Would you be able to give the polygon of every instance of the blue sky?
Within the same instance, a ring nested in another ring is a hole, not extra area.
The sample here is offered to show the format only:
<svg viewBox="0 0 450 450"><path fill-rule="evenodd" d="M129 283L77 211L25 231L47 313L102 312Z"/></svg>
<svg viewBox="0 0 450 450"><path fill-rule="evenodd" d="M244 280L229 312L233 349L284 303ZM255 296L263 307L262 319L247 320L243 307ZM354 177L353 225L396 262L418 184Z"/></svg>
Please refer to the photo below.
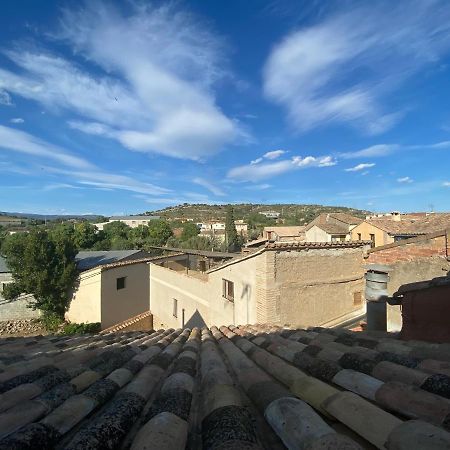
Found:
<svg viewBox="0 0 450 450"><path fill-rule="evenodd" d="M376 211L450 210L450 5L446 0L397 2L232 0L222 1L127 2L3 0L0 23L0 210L41 213L85 213L118 214L135 213L185 202L198 203L252 202L257 203L311 203L349 206Z"/></svg>

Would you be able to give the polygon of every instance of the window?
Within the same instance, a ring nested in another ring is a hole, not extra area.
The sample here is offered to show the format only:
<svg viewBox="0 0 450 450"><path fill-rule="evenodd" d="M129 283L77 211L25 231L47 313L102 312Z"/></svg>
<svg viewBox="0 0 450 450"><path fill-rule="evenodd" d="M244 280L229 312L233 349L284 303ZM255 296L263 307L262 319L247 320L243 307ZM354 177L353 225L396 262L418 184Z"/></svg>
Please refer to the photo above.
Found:
<svg viewBox="0 0 450 450"><path fill-rule="evenodd" d="M370 234L371 246L374 247L375 247L375 234Z"/></svg>
<svg viewBox="0 0 450 450"><path fill-rule="evenodd" d="M234 283L228 280L224 279L223 280L223 297L232 302L234 302Z"/></svg>
<svg viewBox="0 0 450 450"><path fill-rule="evenodd" d="M361 306L362 304L362 292L354 292L353 295L353 305L356 306Z"/></svg>
<svg viewBox="0 0 450 450"><path fill-rule="evenodd" d="M126 277L121 277L116 279L116 286L117 290L124 289L126 286Z"/></svg>
<svg viewBox="0 0 450 450"><path fill-rule="evenodd" d="M362 238L361 233L357 233L357 235L359 242L361 239L362 241L361 236Z"/></svg>
<svg viewBox="0 0 450 450"><path fill-rule="evenodd" d="M174 298L173 299L173 315L176 319L177 318L178 306L178 300Z"/></svg>

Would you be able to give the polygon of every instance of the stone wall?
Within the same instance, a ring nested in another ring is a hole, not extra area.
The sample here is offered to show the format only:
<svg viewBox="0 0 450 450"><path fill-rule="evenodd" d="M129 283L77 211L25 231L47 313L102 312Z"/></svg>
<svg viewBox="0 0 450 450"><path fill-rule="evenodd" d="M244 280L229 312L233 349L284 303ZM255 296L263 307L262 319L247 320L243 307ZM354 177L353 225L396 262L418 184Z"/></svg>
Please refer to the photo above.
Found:
<svg viewBox="0 0 450 450"><path fill-rule="evenodd" d="M295 251L281 251L271 252L274 258L273 281L267 284L272 287L267 292L267 322L292 325L305 327L322 325L331 326L364 314L365 306L363 293L364 289L363 248L320 249L311 249Z"/></svg>

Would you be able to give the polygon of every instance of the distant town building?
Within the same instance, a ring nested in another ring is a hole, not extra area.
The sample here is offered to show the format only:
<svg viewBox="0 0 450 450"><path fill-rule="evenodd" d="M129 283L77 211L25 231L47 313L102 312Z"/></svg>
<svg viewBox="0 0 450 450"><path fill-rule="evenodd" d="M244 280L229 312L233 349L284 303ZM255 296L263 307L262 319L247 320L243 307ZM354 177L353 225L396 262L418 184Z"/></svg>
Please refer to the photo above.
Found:
<svg viewBox="0 0 450 450"><path fill-rule="evenodd" d="M141 216L114 216L110 218L107 222L98 223L94 224L98 230L103 230L104 226L115 221L119 221L126 224L132 228L135 228L141 225L148 225L150 221L160 219L160 216L148 216L145 215Z"/></svg>
<svg viewBox="0 0 450 450"><path fill-rule="evenodd" d="M401 240L434 232L443 230L450 227L450 213L424 213L402 214L396 212L370 218L363 221L357 226L352 229L351 234L352 240L368 240L372 241L372 246L375 247L392 243Z"/></svg>
<svg viewBox="0 0 450 450"><path fill-rule="evenodd" d="M22 224L23 220L19 218L10 217L8 216L0 215L0 226L19 226Z"/></svg>
<svg viewBox="0 0 450 450"><path fill-rule="evenodd" d="M267 240L283 242L305 241L305 226L273 226L271 227L264 227L263 232L263 239Z"/></svg>
<svg viewBox="0 0 450 450"><path fill-rule="evenodd" d="M281 214L279 212L273 211L262 211L264 212L260 212L260 214L265 216L266 218L270 218L275 219L279 218Z"/></svg>
<svg viewBox="0 0 450 450"><path fill-rule="evenodd" d="M318 216L305 227L305 233L306 241L311 242L324 242L347 241L351 240L351 230L364 220L345 213L323 213Z"/></svg>

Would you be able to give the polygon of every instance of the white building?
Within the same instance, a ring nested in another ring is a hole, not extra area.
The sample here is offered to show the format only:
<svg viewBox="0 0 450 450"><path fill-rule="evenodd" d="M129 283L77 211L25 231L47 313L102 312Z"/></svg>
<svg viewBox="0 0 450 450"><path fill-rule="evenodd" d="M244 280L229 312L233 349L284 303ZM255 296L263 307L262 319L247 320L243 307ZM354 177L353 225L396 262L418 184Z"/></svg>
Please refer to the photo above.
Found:
<svg viewBox="0 0 450 450"><path fill-rule="evenodd" d="M259 213L263 215L267 218L271 218L276 219L280 217L280 213L275 211L264 211Z"/></svg>
<svg viewBox="0 0 450 450"><path fill-rule="evenodd" d="M98 223L94 224L98 230L103 230L104 226L110 223L115 221L119 221L124 223L132 228L135 228L141 225L148 225L150 221L160 219L160 216L147 216L114 216L110 218L108 222Z"/></svg>

